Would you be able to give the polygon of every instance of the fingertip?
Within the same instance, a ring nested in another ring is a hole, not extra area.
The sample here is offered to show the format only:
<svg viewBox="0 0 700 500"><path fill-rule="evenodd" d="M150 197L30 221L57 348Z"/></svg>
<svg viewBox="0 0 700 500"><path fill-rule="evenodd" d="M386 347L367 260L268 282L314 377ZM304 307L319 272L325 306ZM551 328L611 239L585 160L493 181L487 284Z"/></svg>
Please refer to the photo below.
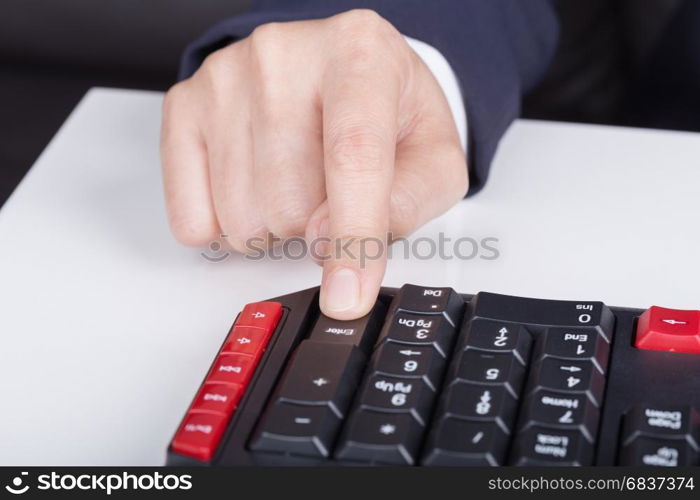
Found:
<svg viewBox="0 0 700 500"><path fill-rule="evenodd" d="M333 318L341 320L348 320L357 318L363 315L363 309L361 301L361 286L359 274L356 270L346 267L337 267L327 272L324 268L324 276L322 281L320 297L320 306L323 313Z"/></svg>
<svg viewBox="0 0 700 500"><path fill-rule="evenodd" d="M321 286L320 301L320 306L323 313L328 316L340 320L353 320L368 314L376 302L382 278L370 275L366 269L355 269L351 267L325 265L324 274Z"/></svg>
<svg viewBox="0 0 700 500"><path fill-rule="evenodd" d="M220 231L217 222L205 216L199 219L183 216L171 216L169 219L170 230L177 242L185 246L194 247L203 247L208 245L215 240Z"/></svg>

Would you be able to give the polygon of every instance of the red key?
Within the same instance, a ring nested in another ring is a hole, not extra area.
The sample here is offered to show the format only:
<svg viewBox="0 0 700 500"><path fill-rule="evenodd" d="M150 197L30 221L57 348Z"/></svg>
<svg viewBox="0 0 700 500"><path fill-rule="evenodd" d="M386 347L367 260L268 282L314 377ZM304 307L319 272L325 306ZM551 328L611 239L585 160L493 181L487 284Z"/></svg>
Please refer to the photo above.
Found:
<svg viewBox="0 0 700 500"><path fill-rule="evenodd" d="M228 422L228 416L219 414L209 413L188 413L176 435L172 442L172 448L175 452L192 457L199 460L206 461L210 461L214 454Z"/></svg>
<svg viewBox="0 0 700 500"><path fill-rule="evenodd" d="M246 326L250 327L261 328L270 333L274 331L282 315L282 307L281 303L275 302L259 302L246 305L236 321L236 326Z"/></svg>
<svg viewBox="0 0 700 500"><path fill-rule="evenodd" d="M221 354L217 359L207 379L207 382L212 382L232 384L236 384L242 387L246 386L255 368L255 357L247 354L236 353L234 354Z"/></svg>
<svg viewBox="0 0 700 500"><path fill-rule="evenodd" d="M230 333L228 338L222 350L222 353L238 353L247 354L257 358L264 350L270 337L271 332L257 328L245 326L234 326Z"/></svg>
<svg viewBox="0 0 700 500"><path fill-rule="evenodd" d="M191 412L195 413L204 412L213 412L228 416L232 414L244 391L242 385L234 384L205 383L195 400L191 408Z"/></svg>
<svg viewBox="0 0 700 500"><path fill-rule="evenodd" d="M700 311L668 309L656 306L652 306L639 317L635 342L635 346L642 349L679 352L700 353Z"/></svg>

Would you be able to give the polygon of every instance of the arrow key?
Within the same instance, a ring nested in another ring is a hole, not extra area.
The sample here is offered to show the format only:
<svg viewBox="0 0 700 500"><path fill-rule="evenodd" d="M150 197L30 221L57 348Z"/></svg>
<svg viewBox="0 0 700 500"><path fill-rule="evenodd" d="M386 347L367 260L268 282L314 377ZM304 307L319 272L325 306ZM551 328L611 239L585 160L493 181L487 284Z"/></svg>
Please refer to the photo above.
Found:
<svg viewBox="0 0 700 500"><path fill-rule="evenodd" d="M221 352L224 353L236 353L247 354L254 357L259 357L263 353L269 339L269 335L263 329L244 326L234 326L230 333L228 338Z"/></svg>
<svg viewBox="0 0 700 500"><path fill-rule="evenodd" d="M263 329L268 335L274 331L282 315L282 306L280 302L259 302L246 305L239 315L236 321L236 326L243 326Z"/></svg>
<svg viewBox="0 0 700 500"><path fill-rule="evenodd" d="M665 467L692 466L697 464L700 456L691 446L689 443L680 441L665 441L661 439L646 437L639 437L621 449L620 456L620 465L631 466L648 466Z"/></svg>
<svg viewBox="0 0 700 500"><path fill-rule="evenodd" d="M554 327L548 329L539 340L539 348L535 358L543 359L549 357L564 358L574 360L590 360L601 373L606 373L610 346L603 336L594 329L590 328L570 328Z"/></svg>
<svg viewBox="0 0 700 500"><path fill-rule="evenodd" d="M473 421L487 421L496 423L506 434L510 433L513 426L517 410L517 400L502 386L495 386L462 382L457 382L450 385L443 397L442 407L446 416L452 416Z"/></svg>
<svg viewBox="0 0 700 500"><path fill-rule="evenodd" d="M405 345L390 341L381 344L374 353L371 365L371 369L380 374L411 378L422 378L433 391L437 390L445 365L445 359L431 346Z"/></svg>
<svg viewBox="0 0 700 500"><path fill-rule="evenodd" d="M635 343L636 348L652 350L693 353L700 354L700 311L688 310L679 310L669 309L653 306L641 315L638 321Z"/></svg>
<svg viewBox="0 0 700 500"><path fill-rule="evenodd" d="M533 366L529 381L528 392L535 392L542 389L549 389L586 395L595 406L600 407L602 400L605 384L605 377L589 360L581 361L570 361L549 357Z"/></svg>
<svg viewBox="0 0 700 500"><path fill-rule="evenodd" d="M399 312L386 322L379 337L378 345L384 342L394 342L414 346L432 346L444 358L448 357L456 334L456 330L444 315L415 314L403 312Z"/></svg>
<svg viewBox="0 0 700 500"><path fill-rule="evenodd" d="M474 349L494 352L511 353L516 357L521 364L526 365L529 357L529 353L532 340L530 333L521 325L505 323L491 320L478 319L470 321L464 345L465 350Z"/></svg>
<svg viewBox="0 0 700 500"><path fill-rule="evenodd" d="M581 432L588 442L593 443L596 438L599 416L599 410L584 395L560 393L546 390L540 390L529 396L522 410L519 423L520 432L536 426L542 426L555 428L576 430Z"/></svg>

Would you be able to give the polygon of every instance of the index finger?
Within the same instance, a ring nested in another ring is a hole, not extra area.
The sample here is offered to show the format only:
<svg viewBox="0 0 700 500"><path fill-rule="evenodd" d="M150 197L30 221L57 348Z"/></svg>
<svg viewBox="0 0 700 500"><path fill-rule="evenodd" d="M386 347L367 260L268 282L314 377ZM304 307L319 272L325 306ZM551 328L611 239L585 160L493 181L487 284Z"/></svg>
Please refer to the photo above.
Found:
<svg viewBox="0 0 700 500"><path fill-rule="evenodd" d="M367 313L375 303L385 270L390 198L397 138L400 89L399 79L383 71L379 60L374 64L363 61L357 64L336 64L337 69L327 76L322 98L324 161L329 217L328 226L332 243L330 258L324 264L320 304L324 313L338 319L354 319Z"/></svg>

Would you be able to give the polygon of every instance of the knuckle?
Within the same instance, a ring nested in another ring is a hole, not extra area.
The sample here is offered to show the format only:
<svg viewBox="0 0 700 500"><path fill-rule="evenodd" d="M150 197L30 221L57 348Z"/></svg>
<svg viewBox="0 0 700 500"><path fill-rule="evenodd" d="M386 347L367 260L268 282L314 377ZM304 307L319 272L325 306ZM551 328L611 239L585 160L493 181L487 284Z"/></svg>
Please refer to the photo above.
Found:
<svg viewBox="0 0 700 500"><path fill-rule="evenodd" d="M214 81L218 80L218 77L222 75L224 69L227 65L228 54L224 49L220 49L211 53L205 58L197 72L206 79Z"/></svg>
<svg viewBox="0 0 700 500"><path fill-rule="evenodd" d="M270 58L277 59L276 55L285 52L285 45L284 41L285 37L283 23L268 23L256 27L249 37L249 46L251 55L258 61L264 61Z"/></svg>
<svg viewBox="0 0 700 500"><path fill-rule="evenodd" d="M343 173L354 174L365 174L378 171L381 165L383 154L382 145L385 139L382 134L363 124L353 124L329 131L328 146L327 154L331 167Z"/></svg>
<svg viewBox="0 0 700 500"><path fill-rule="evenodd" d="M228 245L234 250L240 253L248 254L268 245L270 235L280 236L268 223L268 221L265 217L265 211L263 205L258 204L254 207L239 207L229 206L225 211L221 211L222 215L219 215L223 234Z"/></svg>
<svg viewBox="0 0 700 500"><path fill-rule="evenodd" d="M245 253L250 246L252 239L259 236L259 232L252 228L233 223L223 229L222 237L230 248L239 253Z"/></svg>
<svg viewBox="0 0 700 500"><path fill-rule="evenodd" d="M281 33L283 30L283 26L281 23L271 22L269 23L261 24L254 29L250 36L251 42L255 44L263 43L263 44L280 38Z"/></svg>
<svg viewBox="0 0 700 500"><path fill-rule="evenodd" d="M224 94L231 88L230 81L236 72L235 68L238 60L237 57L239 50L236 43L229 46L211 53L207 56L202 64L195 74L194 78L203 83L208 90L209 95L215 98L220 94Z"/></svg>
<svg viewBox="0 0 700 500"><path fill-rule="evenodd" d="M287 198L285 199L278 199L276 202L268 204L266 211L265 218L267 225L274 234L283 238L302 235L304 234L307 222L312 212L301 200Z"/></svg>
<svg viewBox="0 0 700 500"><path fill-rule="evenodd" d="M175 215L170 218L170 225L171 231L175 239L180 243L186 246L200 247L208 244L216 238L217 232L213 224L192 216L179 215Z"/></svg>
<svg viewBox="0 0 700 500"><path fill-rule="evenodd" d="M273 234L283 239L298 236L304 236L305 225L303 221L300 219L282 218L284 219L274 219L274 222L269 223L270 230Z"/></svg>
<svg viewBox="0 0 700 500"><path fill-rule="evenodd" d="M177 109L183 100L186 89L187 81L182 81L172 86L166 93L163 99L162 109L164 118L166 118L172 115L173 111Z"/></svg>
<svg viewBox="0 0 700 500"><path fill-rule="evenodd" d="M230 248L236 252L241 253L246 253L247 243L250 238L237 234L233 234L227 231L223 236L227 244Z"/></svg>
<svg viewBox="0 0 700 500"><path fill-rule="evenodd" d="M363 65L372 63L380 64L386 69L390 68L389 62L396 59L386 57L387 53L398 46L399 41L403 44L403 39L394 26L372 10L362 9L350 11L338 16L336 30L337 35L342 42L341 46L345 49L346 64Z"/></svg>
<svg viewBox="0 0 700 500"><path fill-rule="evenodd" d="M253 227L251 223L242 210L238 210L230 206L217 208L217 215L221 225L222 237L231 248L238 252L243 252L246 246L246 242L255 235L257 228Z"/></svg>
<svg viewBox="0 0 700 500"><path fill-rule="evenodd" d="M354 33L360 32L371 36L374 33L389 33L394 29L392 25L374 10L358 8L350 10L339 15L334 18L336 22L336 29L347 31Z"/></svg>

